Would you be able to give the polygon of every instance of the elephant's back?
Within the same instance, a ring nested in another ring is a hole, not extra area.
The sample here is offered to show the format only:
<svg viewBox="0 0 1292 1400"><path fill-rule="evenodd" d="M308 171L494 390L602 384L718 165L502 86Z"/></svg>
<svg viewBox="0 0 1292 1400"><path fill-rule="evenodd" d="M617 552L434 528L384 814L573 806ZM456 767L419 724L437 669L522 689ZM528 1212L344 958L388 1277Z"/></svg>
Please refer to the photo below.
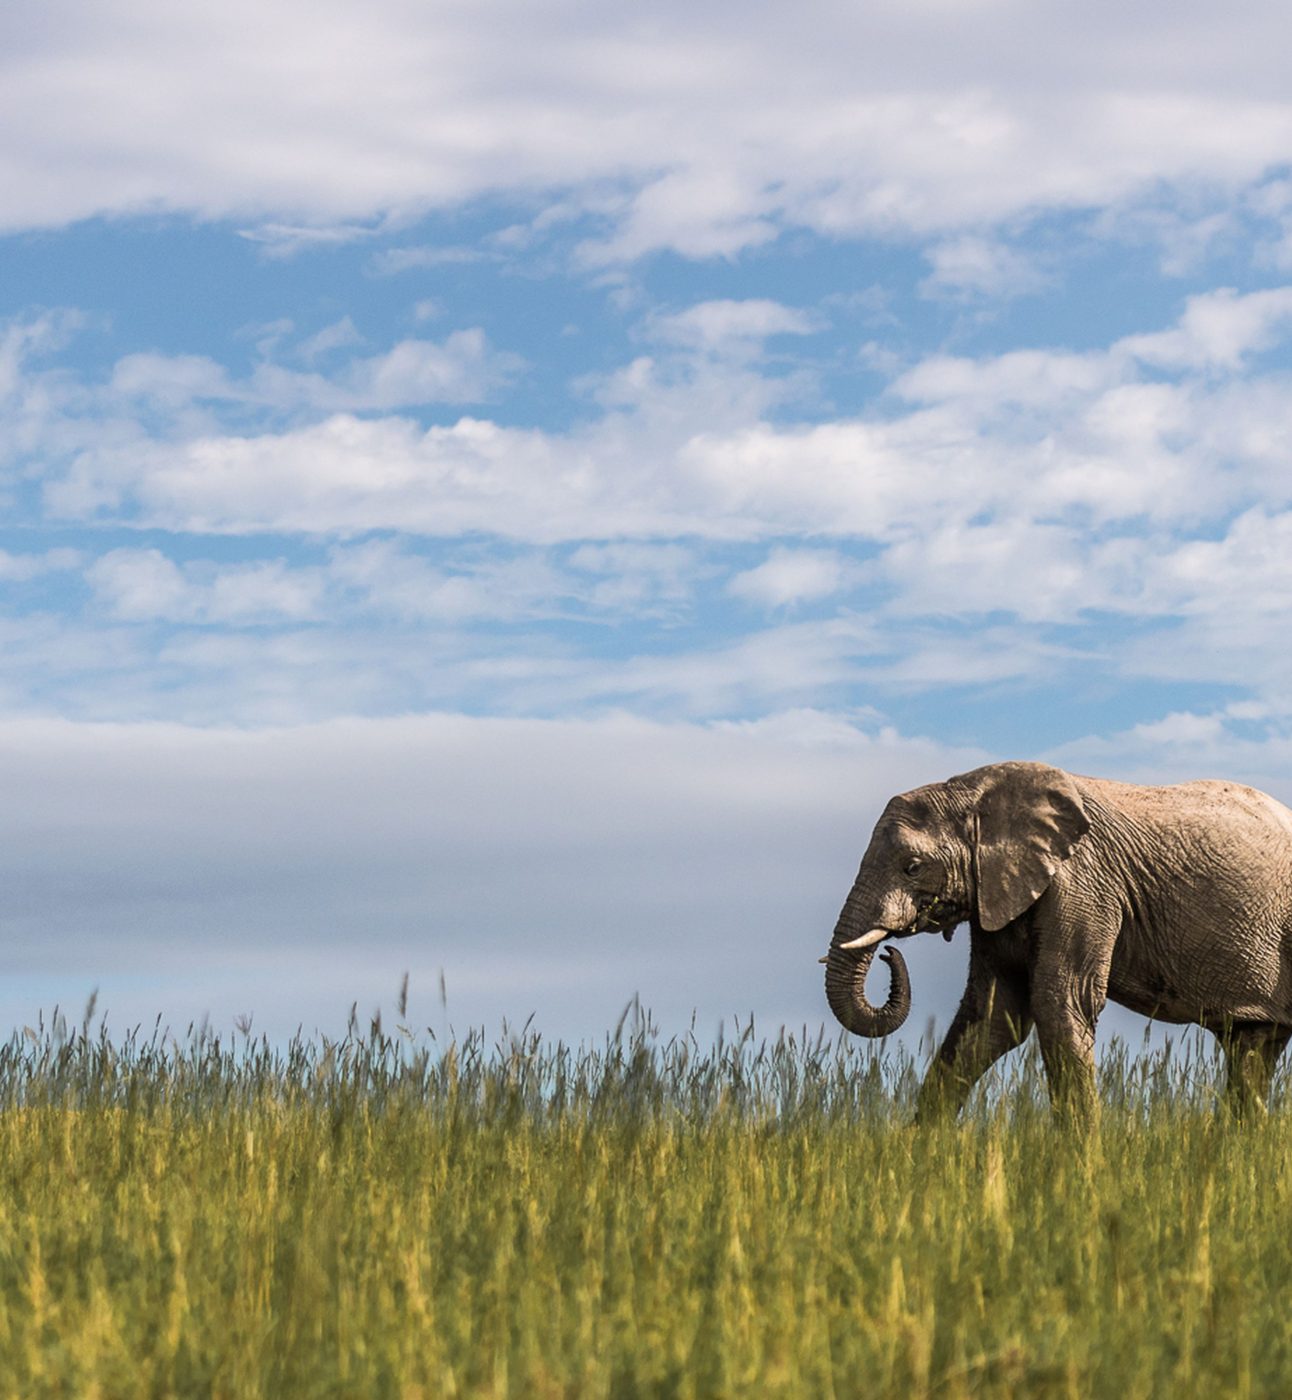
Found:
<svg viewBox="0 0 1292 1400"><path fill-rule="evenodd" d="M1139 785L1100 779L1080 779L1081 786L1102 803L1123 814L1143 830L1156 830L1164 835L1172 831L1188 846L1218 850L1237 856L1239 850L1279 858L1280 865L1287 861L1292 879L1292 810L1272 796L1254 787L1227 780L1205 779L1164 786Z"/></svg>
<svg viewBox="0 0 1292 1400"><path fill-rule="evenodd" d="M1292 838L1292 810L1269 794L1253 787L1225 780L1198 780L1162 790L1167 793L1178 792L1187 793L1190 802L1201 816L1222 820L1245 816L1263 824L1272 824Z"/></svg>

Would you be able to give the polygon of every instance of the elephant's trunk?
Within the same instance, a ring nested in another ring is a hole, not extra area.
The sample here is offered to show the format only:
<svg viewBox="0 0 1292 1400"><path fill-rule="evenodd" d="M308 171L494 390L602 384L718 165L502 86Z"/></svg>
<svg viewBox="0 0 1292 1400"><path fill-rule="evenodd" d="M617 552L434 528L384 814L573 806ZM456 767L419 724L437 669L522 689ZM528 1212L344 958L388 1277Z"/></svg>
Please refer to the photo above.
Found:
<svg viewBox="0 0 1292 1400"><path fill-rule="evenodd" d="M900 1027L909 1013L911 1002L910 982L905 962L898 950L890 945L883 954L891 969L891 983L887 1002L877 1007L868 1001L865 994L865 984L878 944L851 950L841 946L862 936L867 930L863 921L858 918L854 901L850 899L838 921L826 962L825 986L828 1002L837 1019L850 1033L871 1038L886 1036Z"/></svg>

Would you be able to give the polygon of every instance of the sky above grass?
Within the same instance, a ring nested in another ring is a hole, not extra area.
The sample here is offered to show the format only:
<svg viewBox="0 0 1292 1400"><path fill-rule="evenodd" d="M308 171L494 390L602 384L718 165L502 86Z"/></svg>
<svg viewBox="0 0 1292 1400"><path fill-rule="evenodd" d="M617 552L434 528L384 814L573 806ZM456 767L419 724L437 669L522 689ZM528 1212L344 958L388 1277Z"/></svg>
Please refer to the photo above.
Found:
<svg viewBox="0 0 1292 1400"><path fill-rule="evenodd" d="M1292 596L1292 129L1286 9L973 3L639 6L575 3L53 3L8 6L0 45L0 769L5 775L0 1013L14 1023L98 987L114 1018L254 1015L267 1030L334 1025L391 999L405 968L425 1023L524 1021L573 1037L609 1026L635 991L674 1029L753 1011L765 1026L827 1022L816 963L879 807L889 794L996 757L1046 758L1081 771L1151 780L1234 775L1292 799L1292 713L1286 619ZM963 949L916 951L916 1022L955 1007Z"/></svg>

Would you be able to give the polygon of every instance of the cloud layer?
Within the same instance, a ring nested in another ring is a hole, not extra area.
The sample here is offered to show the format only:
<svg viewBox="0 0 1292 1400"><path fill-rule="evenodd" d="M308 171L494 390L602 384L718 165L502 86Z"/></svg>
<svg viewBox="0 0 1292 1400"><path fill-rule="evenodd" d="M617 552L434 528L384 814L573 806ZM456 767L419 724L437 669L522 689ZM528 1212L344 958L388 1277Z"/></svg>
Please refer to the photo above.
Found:
<svg viewBox="0 0 1292 1400"><path fill-rule="evenodd" d="M19 999L73 965L94 971L65 1000L107 978L114 1021L155 1014L159 987L169 1008L193 1006L193 978L202 980L205 1005L225 1032L238 1012L256 1012L258 1029L286 1035L302 1020L338 1032L356 994L388 1002L402 971L411 970L423 1024L443 1024L432 990L444 971L455 1024L522 1022L535 1010L545 1032L596 1037L635 992L674 1026L698 1009L703 1034L738 1012L775 1024L820 1018L818 964L875 815L893 786L973 762L975 753L867 730L807 711L751 726L654 725L622 715L593 723L483 720L447 715L249 731L31 721L0 724L0 775L14 800L0 814L6 937L0 963L0 1016L21 1022L36 1013ZM962 961L953 950L930 964L923 987L930 1004L946 1012Z"/></svg>
<svg viewBox="0 0 1292 1400"><path fill-rule="evenodd" d="M412 418L327 411L344 390L321 378L308 405L323 413L300 425L273 432L192 432L190 412L206 400L235 397L192 372L189 361L133 357L117 365L107 392L118 415L150 384L172 412L175 430L158 439L137 431L103 447L87 443L45 491L52 512L197 533L299 532L340 534L382 529L445 537L480 532L537 543L608 537L695 536L738 541L796 534L891 542L933 535L986 515L1003 522L1080 520L1106 526L1137 520L1185 526L1250 504L1283 505L1284 370L1260 366L1261 354L1285 342L1292 317L1292 289L1282 287L1242 295L1224 288L1192 298L1174 327L1124 337L1102 350L1030 349L974 358L934 354L895 376L880 411L823 421L774 421L769 412L790 386L758 369L764 337L810 324L804 313L768 302L703 303L652 325L686 349L638 358L600 381L603 415L566 432L507 426L477 415L425 428ZM370 377L407 347L357 359L339 373L341 384ZM281 407L296 407L300 376L264 365L253 381L281 384Z"/></svg>
<svg viewBox="0 0 1292 1400"><path fill-rule="evenodd" d="M0 151L7 228L54 227L99 214L177 211L205 218L244 218L270 247L326 246L365 235L373 225L499 193L536 198L547 206L544 223L580 215L600 224L584 248L589 262L630 259L666 247L690 257L729 256L799 226L833 237L982 227L1052 209L1081 210L1156 201L1172 185L1234 190L1254 183L1292 151L1292 112L1279 60L1290 37L1286 10L1267 2L1221 18L1200 6L1038 12L1020 0L852 7L816 0L788 16L776 5L654 6L648 20L587 2L540 8L510 0L463 8L398 0L261 7L239 0L171 8L151 0L64 1L10 12L1 46ZM962 246L938 267L977 284L998 274ZM1265 194L1275 221L1285 214L1276 191Z"/></svg>

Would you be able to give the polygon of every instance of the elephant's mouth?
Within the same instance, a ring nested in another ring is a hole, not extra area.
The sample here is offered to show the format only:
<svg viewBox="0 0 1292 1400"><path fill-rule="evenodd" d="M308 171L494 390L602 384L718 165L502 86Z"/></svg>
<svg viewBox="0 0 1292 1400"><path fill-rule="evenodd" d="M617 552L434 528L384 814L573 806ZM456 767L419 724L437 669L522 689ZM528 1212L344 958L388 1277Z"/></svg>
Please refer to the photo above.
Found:
<svg viewBox="0 0 1292 1400"><path fill-rule="evenodd" d="M851 950L861 950L891 938L905 938L926 932L940 932L945 941L950 942L955 928L969 917L968 910L956 902L939 896L918 907L915 917L899 929L875 928L860 937L837 946Z"/></svg>
<svg viewBox="0 0 1292 1400"><path fill-rule="evenodd" d="M956 926L968 917L967 911L954 901L946 900L940 896L919 907L913 920L902 929L895 932L895 936L905 937L924 932L936 931L941 933L946 941L950 941Z"/></svg>

